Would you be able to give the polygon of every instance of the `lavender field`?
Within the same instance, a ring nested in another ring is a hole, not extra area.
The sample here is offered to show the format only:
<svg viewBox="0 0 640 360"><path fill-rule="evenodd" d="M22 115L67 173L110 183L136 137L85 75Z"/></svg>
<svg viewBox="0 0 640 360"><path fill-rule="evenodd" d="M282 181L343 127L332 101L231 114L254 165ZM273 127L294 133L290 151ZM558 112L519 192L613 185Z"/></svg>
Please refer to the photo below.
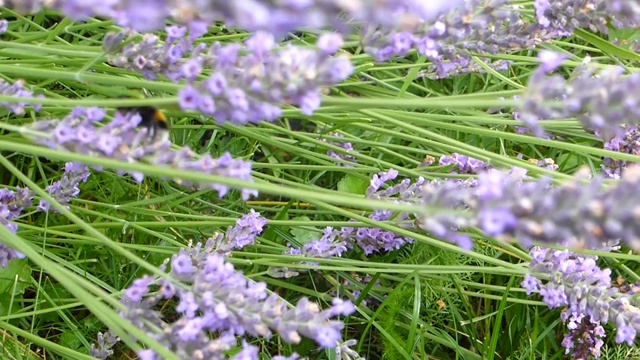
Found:
<svg viewBox="0 0 640 360"><path fill-rule="evenodd" d="M640 3L636 0L448 0L102 0L0 0L0 359L277 359L444 359L496 360L571 359L640 359L636 340L640 324Z"/></svg>

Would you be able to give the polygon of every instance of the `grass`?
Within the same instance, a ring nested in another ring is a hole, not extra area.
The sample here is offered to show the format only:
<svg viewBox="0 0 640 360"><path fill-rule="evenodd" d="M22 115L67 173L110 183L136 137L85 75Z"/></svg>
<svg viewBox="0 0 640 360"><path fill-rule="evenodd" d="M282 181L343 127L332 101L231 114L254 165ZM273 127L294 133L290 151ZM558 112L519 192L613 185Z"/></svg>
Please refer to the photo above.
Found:
<svg viewBox="0 0 640 360"><path fill-rule="evenodd" d="M28 256L11 262L8 268L0 270L0 359L85 359L97 333L110 329L119 334L130 334L154 349L154 342L116 314L122 291L143 274L157 273L162 262L187 244L204 240L230 226L253 207L270 221L254 245L235 252L227 259L252 280L267 282L269 289L292 302L304 295L324 306L335 296L353 300L358 312L345 319L344 338L359 340L354 349L366 359L563 359L561 310L550 310L536 297L527 297L520 285L530 257L525 249L474 233L474 249L469 253L425 233L367 219L370 210L381 208L426 213L442 209L406 206L365 199L363 195L372 175L390 168L398 170L401 178L451 179L450 168L436 165L420 167L427 157L437 158L456 152L482 160L497 168L524 167L534 176L550 176L560 184L583 166L598 172L601 156L636 162L637 156L603 150L601 141L583 129L576 120L550 121L544 127L563 139L548 140L517 134L512 127L519 124L505 115L489 115L486 109L513 104L505 99L521 92L534 68L536 51L545 48L563 50L572 55L565 68L569 73L587 54L603 63L623 62L631 71L637 71L637 55L611 45L608 39L582 31L574 37L528 51L494 56L514 62L507 72L492 71L435 81L415 76L428 65L416 54L379 65L359 49L356 42L347 43L343 51L350 53L356 70L349 80L329 90L318 112L305 117L295 108L286 108L280 121L253 126L217 125L213 119L177 109L177 85L164 78L154 82L106 64L101 44L104 33L115 28L108 20L74 23L47 11L26 18L3 9L2 15L11 20L11 30L0 39L0 77L10 82L24 78L34 93L46 95L41 112L29 111L22 117L4 112L0 128L0 175L5 187L27 186L60 211L44 214L29 207L18 220L17 236L0 226L2 241ZM175 175L175 170L51 150L34 145L15 131L36 120L65 117L74 106L101 106L112 109L125 103L116 97L123 93L141 94L143 90L153 94L150 100L135 100L165 108L172 123L172 142L217 157L228 151L236 158L254 160L254 184L189 171L179 174L184 180L206 181L259 190L261 197L244 202L236 191L221 199L212 191L192 192L166 179ZM283 255L288 243L299 246L322 235L323 227L375 226L415 240L396 251L368 256L357 250L342 258L318 259L316 267L301 264L302 257ZM68 209L58 205L43 189L60 178L65 161L75 161L106 168L102 172L94 171ZM329 350L318 352L315 343L306 339L295 347L276 338L251 340L263 350L262 355L298 353L313 359L333 359L336 354ZM625 277L632 277L637 270L638 255L597 253ZM329 149L340 153L339 140L353 143L357 164L348 169L327 155ZM615 344L610 334L602 359L628 359L640 356L637 350ZM114 347L116 359L134 358L140 344L126 336ZM219 28L200 41L239 41L246 35ZM300 275L289 280L269 277L268 269L283 267L298 271ZM141 184L117 175L112 169L135 170L147 175ZM551 158L560 167L553 173L524 160ZM316 36L305 33L296 43L313 44ZM0 96L0 101L12 101L11 96Z"/></svg>

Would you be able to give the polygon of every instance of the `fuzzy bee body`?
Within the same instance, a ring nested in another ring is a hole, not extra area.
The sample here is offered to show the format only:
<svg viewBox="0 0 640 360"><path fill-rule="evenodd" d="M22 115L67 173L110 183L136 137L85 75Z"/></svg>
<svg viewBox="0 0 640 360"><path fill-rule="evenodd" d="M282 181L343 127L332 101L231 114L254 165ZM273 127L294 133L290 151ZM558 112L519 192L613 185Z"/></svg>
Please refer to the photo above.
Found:
<svg viewBox="0 0 640 360"><path fill-rule="evenodd" d="M126 114L137 113L141 119L138 125L138 128L146 128L150 142L154 142L160 139L157 137L161 136L161 140L167 139L169 127L168 121L165 115L157 108L150 106L139 106L135 107L121 107L116 110Z"/></svg>

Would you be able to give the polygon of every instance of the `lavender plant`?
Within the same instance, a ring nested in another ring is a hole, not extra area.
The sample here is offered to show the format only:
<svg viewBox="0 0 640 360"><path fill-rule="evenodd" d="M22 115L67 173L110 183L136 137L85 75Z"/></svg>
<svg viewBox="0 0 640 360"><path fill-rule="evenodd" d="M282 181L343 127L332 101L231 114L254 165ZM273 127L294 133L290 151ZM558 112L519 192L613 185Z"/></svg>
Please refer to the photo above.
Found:
<svg viewBox="0 0 640 360"><path fill-rule="evenodd" d="M46 191L58 201L62 204L68 204L72 197L77 197L80 192L79 184L87 182L90 173L88 168L85 164L71 163L65 163L64 173L61 180L57 181L46 188ZM37 208L41 211L48 211L50 208L50 204L45 200L40 200Z"/></svg>
<svg viewBox="0 0 640 360"><path fill-rule="evenodd" d="M625 76L623 67L607 67L598 71L593 64L579 68L568 80L558 74L547 76L546 74L557 69L565 61L565 57L558 54L543 51L539 55L541 64L531 77L526 90L521 100L522 104L520 118L533 132L537 137L545 134L539 124L539 120L550 119L565 119L575 117L589 130L596 131L606 141L616 136L623 136L624 132L620 125L633 125L637 123L635 113L639 106L637 98L640 81L640 76L633 74Z"/></svg>
<svg viewBox="0 0 640 360"><path fill-rule="evenodd" d="M29 135L36 143L52 148L88 155L110 158L132 163L143 161L160 166L169 166L179 170L198 171L209 174L213 174L251 181L251 163L233 159L228 152L216 160L208 154L199 158L188 148L184 147L176 151L171 149L172 144L167 138L153 139L149 137L147 128L138 130L137 126L141 120L140 115L136 113L116 113L113 120L103 127L96 127L96 123L103 119L106 114L104 110L97 108L76 108L73 112L63 119L37 121L29 127L44 134L49 137L37 137ZM187 187L198 187L209 188L217 191L220 197L224 196L229 190L226 186L219 184L193 184L176 177L175 181ZM254 190L245 189L241 191L244 199L257 194ZM143 174L135 172L129 174L138 182L143 181ZM119 170L120 175L125 173Z"/></svg>
<svg viewBox="0 0 640 360"><path fill-rule="evenodd" d="M335 144L346 150L347 154L339 154L332 150L327 151L327 155L339 161L339 165L346 167L353 167L348 163L356 163L357 159L352 155L348 154L351 153L356 152L353 147L353 145L349 142L340 142ZM327 135L338 137L343 137L340 133L331 133Z"/></svg>
<svg viewBox="0 0 640 360"><path fill-rule="evenodd" d="M222 1L213 1L207 2L183 0L166 2L162 1L153 2L116 0L103 3L91 2L81 2L77 0L56 0L52 1L33 0L29 1L5 1L4 5L23 13L37 12L46 6L60 11L67 16L75 20L84 20L94 16L114 19L119 26L130 27L140 32L160 30L168 19L193 27L201 27L218 21L250 31L266 31L279 35L302 28L315 29L336 29L347 32L357 23L374 23L388 26L391 24L414 21L428 21L440 14L458 6L462 1L432 4L426 4L417 0L383 1L360 0L347 2L333 0L327 1L291 1L277 2L254 0L244 0L230 4Z"/></svg>
<svg viewBox="0 0 640 360"><path fill-rule="evenodd" d="M24 175L41 184L42 166L18 152L45 156L44 146L77 154L173 168L177 182L190 188L215 190L221 198L229 189L219 184L191 184L179 179L183 169L248 181L255 175L266 190L259 201L247 203L268 215L270 231L262 235L268 220L252 209L224 231L174 254L161 268L166 276L139 276L143 260L119 257L103 247L85 246L90 239L60 217L43 214L54 207L43 200L33 206L32 192L16 187L0 168L4 186L0 193L0 223L38 248L42 260L31 256L21 273L3 273L2 279L13 279L7 319L34 315L29 329L23 322L0 324L3 333L15 333L15 325L44 339L42 351L72 351L65 329L104 326L69 307L62 322L44 292L62 294L70 304L88 299L59 290L79 288L74 280L92 281L105 290L136 279L122 296L122 317L114 320L121 329L137 327L179 358L297 359L304 350L310 358L333 357L343 360L380 357L430 356L484 359L487 342L470 341L475 321L459 326L466 309L483 309L483 324L500 327L492 298L475 295L505 285L491 281L523 259L525 253L495 241L485 247L487 237L516 242L613 251L624 248L619 265L636 271L633 252L638 250L637 188L640 171L629 159L636 154L636 41L623 28L637 29L640 11L635 1L539 1L484 0L450 1L187 1L149 1L5 0L0 7L0 105L6 118L0 125L2 131L16 131L16 123L35 121L26 132L37 145L27 144L14 134L2 134L2 161L24 161ZM623 291L613 286L604 258L533 247L528 275L521 284L529 294L538 293L549 309L562 309L560 319L566 327L564 339L546 335L518 350L516 343L495 344L493 356L508 357L505 350L535 354L562 346L571 358L605 357L606 343L636 344L638 285ZM74 206L78 218L98 228L153 264L167 246L209 229L216 213L245 208L230 197L212 200L208 191L186 195L170 186L145 187L144 199L130 195L136 187L121 176L127 174L141 183L142 173L118 171L108 184L84 164L68 163L45 190L61 204L68 205L87 181L92 188L111 193L111 202L90 210ZM166 137L150 138L134 114L118 114L107 124L105 109L79 108L56 120L70 103L98 91L100 99L127 89L169 94L182 110L172 139L182 144L195 143L193 133L201 130L189 118L196 112L212 136L207 151L231 151L218 159L174 146ZM470 275L446 271L456 285L464 284L464 297L434 285L422 266L436 257L446 262L449 251L416 245L412 252L394 252L417 239L372 225L360 228L333 224L344 218L319 206L317 199L398 227L444 240L470 251L456 254L455 268L480 267ZM326 151L305 139L315 137L262 123L291 117L343 129L357 129L359 157L349 142L334 142L345 151L327 152L336 165L316 164L314 154ZM600 139L606 149L627 154L624 161L602 158L601 174L578 173L573 181L559 173L553 180L516 168L497 169L492 166L517 158L551 171L573 172L585 163L598 170ZM293 246L281 238L301 214L323 223L316 237ZM117 336L107 331L91 349L79 350L98 358L121 355ZM283 188L296 187L296 195L348 182L348 191L361 193L371 178L362 200L344 201L341 191L294 197ZM558 133L544 134L540 121L576 118L596 136L553 124ZM525 122L526 128L514 127L518 133L545 137L545 142L519 143L524 137L502 132L501 115ZM283 165L277 157L240 161L264 146L297 154ZM358 298L375 271L381 293L394 288L395 298ZM547 325L543 316L508 322L510 340L527 333L521 324ZM319 258L338 258L344 268L312 276ZM499 106L498 97L522 101L509 115L479 110ZM332 303L322 308L305 297L324 291L302 289L330 279L330 289L316 297ZM390 316L332 298L346 295L402 317ZM560 66L571 66L588 52L601 64L580 64L572 73L560 76ZM0 267L23 255L0 243ZM467 155L471 145L482 147L482 161L458 153L456 144L463 144ZM39 93L47 94L46 106L27 113L27 104ZM48 276L69 265L84 278ZM263 276L268 273L288 280L269 280L275 287L248 279ZM226 260L258 268L246 277ZM421 56L412 61L389 61L415 50ZM137 352L140 359L161 358L152 349ZM519 320L525 305L513 301L509 306ZM407 264L420 267L406 287ZM436 108L425 108L423 98L438 95ZM539 53L539 68L530 73L531 53ZM440 173L443 166L455 172L455 181ZM541 46L564 50L568 56L541 50ZM152 231L164 235L161 246L153 242ZM403 209L410 206L428 208L428 214ZM393 203L393 212L370 199ZM239 137L216 136L233 128ZM506 71L496 76L481 74L488 69ZM14 76L36 79L31 87ZM306 266L310 275L293 278ZM0 293L5 294L7 281L0 281ZM243 189L244 200L257 193ZM341 281L351 273L355 283ZM354 73L359 81L344 83ZM365 339L360 346L350 337ZM15 349L27 349L17 340Z"/></svg>
<svg viewBox="0 0 640 360"><path fill-rule="evenodd" d="M454 165L452 172L459 172L463 174L468 173L476 173L483 170L487 169L488 165L481 161L467 156L456 153L454 153L450 156L441 156L439 161L439 165L444 166Z"/></svg>
<svg viewBox="0 0 640 360"><path fill-rule="evenodd" d="M630 1L622 1L618 0L614 1L574 0L555 1L543 0L535 0L534 5L537 21L542 26L546 28L550 28L561 33L571 34L576 28L584 28L596 32L609 33L608 24L616 28L632 28L640 22L640 8L637 3Z"/></svg>
<svg viewBox="0 0 640 360"><path fill-rule="evenodd" d="M629 154L640 155L640 151L639 147L640 143L640 137L638 133L637 125L633 125L629 126L622 126L624 133L622 136L617 135L604 143L603 149ZM601 166L602 171L608 178L619 179L626 167L628 162L626 161L613 159L608 157L604 157Z"/></svg>
<svg viewBox="0 0 640 360"><path fill-rule="evenodd" d="M230 225L225 233L217 233L207 240L203 251L207 253L215 253L226 256L230 255L230 252L235 249L239 250L250 244L254 244L256 236L263 232L263 227L267 224L267 220L252 208L249 213L242 216L232 228ZM196 247L203 246L200 242Z"/></svg>
<svg viewBox="0 0 640 360"><path fill-rule="evenodd" d="M15 234L18 227L16 223L12 222L21 214L25 207L30 206L33 195L27 188L18 188L15 192L5 188L0 188L0 224ZM6 268L10 260L16 258L20 259L25 255L5 245L4 243L0 242L0 268Z"/></svg>
<svg viewBox="0 0 640 360"><path fill-rule="evenodd" d="M114 353L112 349L120 340L116 335L109 331L105 333L98 332L97 337L97 344L92 344L90 349L89 354L95 358L99 359L104 360L108 359Z"/></svg>
<svg viewBox="0 0 640 360"><path fill-rule="evenodd" d="M319 37L314 50L289 44L281 47L276 46L274 35L263 32L257 32L245 41L244 50L238 43L226 44L216 42L206 50L204 43L194 46L192 36L187 38L186 28L173 26L167 28L168 37L163 44L156 35L146 35L140 43L130 42L119 52L111 55L110 64L139 72L149 79L155 79L161 74L176 82L186 79L186 85L179 91L179 104L183 110L197 111L216 119L218 124L230 121L236 124L257 123L261 121L273 121L282 115L280 106L285 104L298 106L303 114L311 115L321 104L321 89L338 84L347 78L354 70L347 56L333 56L342 46L342 38L337 34L326 33ZM115 46L109 41L109 48Z"/></svg>
<svg viewBox="0 0 640 360"><path fill-rule="evenodd" d="M541 43L549 41L559 36L555 32L547 30L535 24L530 24L521 17L520 10L516 5L510 6L506 0L474 0L462 2L433 21L427 22L416 22L396 28L380 29L374 24L363 28L361 35L365 49L378 61L385 61L395 56L400 57L405 56L410 50L415 49L422 55L432 61L432 66L421 74L434 79L445 78L451 76L484 71L482 67L475 63L469 53L488 54L495 54L531 48ZM492 60L484 59L484 66L499 70L506 70L509 63L503 60Z"/></svg>
<svg viewBox="0 0 640 360"><path fill-rule="evenodd" d="M16 81L12 84L0 79L0 95L7 96L23 98L33 98L33 92L25 88L26 83L24 80L20 80ZM0 102L0 108L3 108L17 115L23 115L25 112L25 108L27 104L23 102ZM33 107L35 111L39 111L41 106L37 105ZM0 23L0 30L2 25ZM38 97L42 97L40 94Z"/></svg>
<svg viewBox="0 0 640 360"><path fill-rule="evenodd" d="M566 323L568 331L562 342L567 354L571 354L573 359L599 358L606 334L602 326L610 323L617 328L615 341L633 346L638 328L638 304L633 292L624 294L612 286L611 269L600 269L595 262L599 257L578 255L568 250L556 250L534 247L531 251L532 260L529 266L530 274L526 276L522 284L528 295L538 292L550 309L563 307L562 320ZM540 277L549 279L543 282Z"/></svg>
<svg viewBox="0 0 640 360"><path fill-rule="evenodd" d="M339 315L349 315L355 311L353 304L335 298L330 308L321 311L318 305L303 297L293 309L277 294L267 294L266 283L257 283L247 279L220 255L200 250L201 246L185 249L171 258L171 277L157 281L152 277L146 276L136 280L126 291L121 300L127 307L120 315L153 337L179 357L218 359L226 358L228 351L237 346L238 339L246 336L270 338L276 333L287 343L298 344L303 336L313 339L322 348L336 348L340 343L340 331L345 325L340 321L330 319ZM167 323L155 307L161 301L175 297L179 299L175 310L180 316L175 321ZM242 351L233 358L257 358L257 348L243 340ZM146 359L157 358L152 349L139 351L139 357ZM151 293L150 287L156 281L160 286L158 293ZM189 284L187 289L181 284Z"/></svg>

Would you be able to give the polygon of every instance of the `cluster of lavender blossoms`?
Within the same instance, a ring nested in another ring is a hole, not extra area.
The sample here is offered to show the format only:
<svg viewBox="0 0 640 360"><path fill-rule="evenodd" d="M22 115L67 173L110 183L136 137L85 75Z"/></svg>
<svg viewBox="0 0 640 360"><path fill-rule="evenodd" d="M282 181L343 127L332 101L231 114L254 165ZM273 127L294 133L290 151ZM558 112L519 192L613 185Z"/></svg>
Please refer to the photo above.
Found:
<svg viewBox="0 0 640 360"><path fill-rule="evenodd" d="M77 197L80 192L79 186L80 182L85 183L90 175L89 169L86 165L77 163L69 162L65 164L64 172L61 180L55 182L47 187L45 190L61 204L68 204L72 198ZM39 203L37 208L41 211L47 211L50 209L50 205L46 200L42 199Z"/></svg>
<svg viewBox="0 0 640 360"><path fill-rule="evenodd" d="M618 1L574 0L558 1L536 0L534 5L536 16L533 22L521 15L528 13L518 5L511 5L509 0L466 0L449 2L448 7L430 21L392 22L384 26L374 22L362 27L361 36L365 51L379 61L385 61L395 56L404 57L412 48L432 61L432 66L420 75L435 79L475 72L484 72L485 66L499 71L506 70L509 65L507 61L482 59L483 65L475 63L470 53L495 55L501 53L533 48L537 45L562 37L570 36L574 29L579 26L595 29L607 33L606 25L610 23L618 28L627 27L634 28L640 20L640 7L633 1Z"/></svg>
<svg viewBox="0 0 640 360"><path fill-rule="evenodd" d="M609 33L608 25L610 24L619 29L624 28L635 28L640 21L640 7L637 2L633 1L618 0L608 1L586 0L563 0L559 1L543 0L535 0L534 5L537 21L540 26L551 29L555 31L569 35L577 28L587 28L595 32L600 32L605 34Z"/></svg>
<svg viewBox="0 0 640 360"><path fill-rule="evenodd" d="M349 250L353 249L353 245L350 238L344 234L344 231L340 231L328 226L323 231L323 235L321 238L309 241L299 248L288 243L288 249L283 252L286 255L304 256L312 259L340 257ZM300 275L300 271L285 267L269 267L269 275L278 278L290 278ZM312 261L303 261L298 264L313 266L319 265Z"/></svg>
<svg viewBox="0 0 640 360"><path fill-rule="evenodd" d="M535 24L531 24L520 16L520 9L516 6L508 6L508 0L468 0L464 1L452 1L457 4L432 21L424 22L402 23L395 27L381 28L375 24L363 27L361 31L362 42L366 52L370 54L378 61L385 61L393 57L402 57L415 48L419 54L431 60L432 66L421 75L435 79L475 72L484 72L484 67L489 67L499 71L507 69L509 63L502 60L483 60L483 67L474 62L470 53L494 55L500 53L530 49L541 43L557 38L558 34Z"/></svg>
<svg viewBox="0 0 640 360"><path fill-rule="evenodd" d="M278 35L282 35L301 28L312 29L336 29L343 32L347 32L359 23L376 24L387 27L393 27L397 24L429 21L462 3L462 1L438 2L431 4L418 0L379 1L369 0L278 1L252 0L240 0L229 2L216 0L208 1L184 0L165 1L125 0L113 0L105 2L74 0L30 0L28 1L5 1L2 5L22 13L35 13L46 7L56 9L74 20L81 21L95 16L114 19L117 25L132 28L141 32L160 30L167 19L185 25L199 27L219 22L249 31L265 31Z"/></svg>
<svg viewBox="0 0 640 360"><path fill-rule="evenodd" d="M134 281L132 286L127 289L121 299L126 308L121 312L122 316L151 336L169 350L181 358L216 359L258 359L258 347L249 344L243 339L241 352L229 358L227 353L238 346L238 339L247 336L271 338L275 332L287 343L296 344L302 340L302 336L315 340L321 348L336 348L342 346L340 332L344 326L343 322L330 319L340 315L350 315L356 310L351 302L334 299L332 307L321 311L319 306L305 298L300 299L294 308L290 308L285 300L276 295L267 293L266 283L257 283L246 278L220 255L216 253L217 249L211 238L204 248L200 242L194 247L183 249L171 258L170 278L155 279L148 275ZM234 233L226 236L235 238L237 243L244 243L248 233L258 233L264 223L260 219L259 214L252 212L237 223ZM179 298L175 310L179 317L171 323L165 323L161 314L156 308L158 304L174 297ZM138 352L141 359L160 359L152 349ZM290 357L277 356L273 359L296 359L298 355L294 354ZM156 282L160 289L153 294L150 287Z"/></svg>
<svg viewBox="0 0 640 360"><path fill-rule="evenodd" d="M399 176L396 170L392 169L387 172L374 174L366 191L366 197L372 199L381 199L398 203L421 204L452 210L471 210L474 203L473 190L477 184L475 179L459 180L441 180L425 181L422 177L414 182L407 178L395 185L388 185ZM387 252L399 249L405 244L414 242L412 238L399 236L392 232L377 228L359 227L361 228L346 227L336 229L327 226L323 231L323 236L297 247L288 244L289 248L283 253L291 255L299 255L311 258L324 258L339 257L356 246L363 250L364 254L368 256L378 252ZM459 231L473 227L477 222L470 216L461 216L455 212L444 212L428 217L415 217L408 213L395 214L385 210L375 210L368 218L377 221L391 221L402 228L411 229L419 228L468 250L472 248L471 238ZM449 157L441 156L440 165L454 164L458 171L479 173L487 171L490 167L482 161L459 154L454 154ZM289 278L299 275L298 271L288 268L271 268L269 272L272 277ZM552 171L556 171L557 167L552 159L536 160L531 158L529 162ZM305 261L300 264L315 266L314 261ZM418 219L417 223L412 222L414 218Z"/></svg>
<svg viewBox="0 0 640 360"><path fill-rule="evenodd" d="M437 180L427 181L420 177L414 182L407 178L394 185L389 184L398 177L398 172L393 169L373 175L366 193L367 198L391 201L396 203L419 204L447 209L427 217L406 213L395 214L385 210L375 210L368 218L378 221L391 221L404 229L421 229L468 250L473 247L469 236L461 232L479 224L493 235L508 235L496 233L491 220L494 203L487 199L482 200L482 189L476 194L476 188L480 180L484 179L482 185L486 187L498 186L488 181L494 181L493 175L486 178L487 171L491 170L493 174L503 174L506 189L513 184L512 180L517 179L517 187L521 184L527 173L519 169L508 172L500 172L479 160L459 154L454 154L449 157L441 156L440 165L455 164L453 171L472 172L483 174L479 179L453 180ZM414 242L410 237L399 236L392 232L376 228L362 227L358 228L348 227L337 229L326 227L321 238L313 240L298 248L290 245L285 254L300 255L310 258L325 258L338 257L357 246L368 256L378 252L387 252L399 249L405 244ZM270 276L287 278L299 275L299 272L289 268L271 268ZM552 159L529 159L528 162L554 172L558 167ZM314 261L305 261L300 264L315 266ZM486 210L479 208L478 203L487 206ZM504 199L506 203L512 200Z"/></svg>
<svg viewBox="0 0 640 360"><path fill-rule="evenodd" d="M207 240L204 251L208 253L215 253L229 257L231 251L235 249L241 249L248 245L254 244L256 236L260 234L268 221L252 208L249 213L244 215L236 221L235 227L229 226L225 233L217 233Z"/></svg>
<svg viewBox="0 0 640 360"><path fill-rule="evenodd" d="M26 82L23 80L18 80L11 84L4 80L0 79L0 95L4 96L8 96L22 98L32 98L34 93L29 90L25 89ZM23 102L0 102L0 107L17 115L23 115L25 112L25 108L27 104ZM40 105L34 105L34 110L39 111L41 107ZM44 95L38 95L37 98L42 98Z"/></svg>
<svg viewBox="0 0 640 360"><path fill-rule="evenodd" d="M598 175L591 178L584 172L578 172L574 180L558 186L553 185L551 179L546 177L535 180L528 177L524 169L516 168L506 171L491 169L478 174L477 179L457 180L452 179L427 181L419 179L413 183L408 179L383 190L378 190L384 183L395 178L398 173L392 170L375 176L367 193L373 199L386 199L400 203L420 204L445 210L426 215L422 214L399 214L393 220L410 228L416 226L442 239L471 250L472 242L462 231L475 227L481 230L487 235L506 240L515 239L527 248L535 242L555 244L565 244L569 247L600 250L609 248L612 241L622 241L633 249L640 249L640 219L638 215L636 190L640 183L640 166L628 166L618 183L604 187L605 177ZM376 234L369 234L373 229L359 229L355 231L370 235L359 239L356 232L357 243L367 253L395 248L408 240L391 236L387 239L379 236L385 232L375 228ZM538 165L556 169L550 161L541 161ZM343 233L353 234L353 230L342 229ZM392 218L390 213L384 220ZM391 194L398 198L390 198Z"/></svg>
<svg viewBox="0 0 640 360"><path fill-rule="evenodd" d="M633 346L636 335L640 328L640 304L635 296L639 289L627 292L612 286L611 269L600 269L596 264L597 256L578 255L567 250L556 250L534 247L530 251L532 260L529 266L530 275L526 276L521 285L526 290L528 295L539 293L546 305L552 309L564 306L561 318L569 330L561 343L573 359L600 358L603 341L606 335L602 325L610 323L617 328L615 339L617 343L626 342L629 346ZM548 279L542 282L539 278Z"/></svg>
<svg viewBox="0 0 640 360"><path fill-rule="evenodd" d="M18 226L12 221L15 219L21 214L25 207L31 206L33 195L29 189L23 188L17 188L15 192L5 188L0 188L0 224L13 233L16 233ZM1 242L0 243L0 268L6 268L10 260L16 258L20 259L24 258L24 254L10 248Z"/></svg>
<svg viewBox="0 0 640 360"><path fill-rule="evenodd" d="M454 165L452 171L453 173L470 174L474 174L487 169L488 165L480 160L476 159L457 153L454 153L450 156L441 156L438 164L441 166L445 166Z"/></svg>
<svg viewBox="0 0 640 360"><path fill-rule="evenodd" d="M598 175L587 181L587 174L579 172L574 181L558 186L553 186L550 178L544 178L534 181L526 181L526 172L518 168L507 173L494 170L479 174L471 207L475 210L476 224L486 235L507 239L515 239L524 246L531 246L534 241L553 244L565 244L571 248L608 249L610 239L620 239L632 248L636 249L640 248L640 230L634 195L640 182L640 167L629 167L619 183L603 189L604 177Z"/></svg>
<svg viewBox="0 0 640 360"><path fill-rule="evenodd" d="M332 144L340 147L345 150L345 154L339 154L332 150L327 151L327 155L337 160L339 165L346 167L352 167L351 163L357 163L357 159L351 154L357 152L353 147L353 145L349 142L338 142L337 144L332 142ZM343 135L339 133L329 133L328 135L330 136L342 138Z"/></svg>
<svg viewBox="0 0 640 360"><path fill-rule="evenodd" d="M625 75L624 68L616 66L607 67L597 72L597 67L593 64L581 66L567 79L560 74L546 75L557 68L566 60L563 55L547 51L540 51L539 58L541 63L537 70L531 76L524 94L521 99L520 119L537 136L543 136L544 132L539 124L539 120L576 118L588 129L595 131L606 141L616 136L624 136L624 130L620 125L633 125L638 123L637 111L640 107L640 74Z"/></svg>
<svg viewBox="0 0 640 360"><path fill-rule="evenodd" d="M33 192L25 188L18 188L15 192L2 187L0 190L0 224L15 234L19 226L12 221L19 216L25 208L33 205L32 201L34 196ZM77 197L80 192L78 186L81 182L85 182L90 174L87 167L85 165L74 163L66 163L64 169L62 179L48 186L46 190L54 199L62 204L68 204L73 197ZM24 255L17 251L9 248L0 241L0 268L6 268L9 261L15 258L24 258ZM51 205L44 200L40 200L37 209L40 211L49 211Z"/></svg>
<svg viewBox="0 0 640 360"><path fill-rule="evenodd" d="M617 135L605 142L603 148L606 150L614 151L627 154L640 155L640 134L637 125L633 125L627 126L623 125L622 128L624 132L623 136ZM620 179L620 177L627 165L627 161L604 157L601 166L604 175L612 179Z"/></svg>
<svg viewBox="0 0 640 360"><path fill-rule="evenodd" d="M99 332L97 335L97 344L91 344L89 355L95 358L102 360L106 360L113 355L113 346L120 341L119 337L110 331L104 333Z"/></svg>
<svg viewBox="0 0 640 360"><path fill-rule="evenodd" d="M321 89L343 82L353 71L353 66L347 56L334 56L343 44L341 36L335 33L326 33L319 36L315 49L289 45L278 47L272 34L260 32L251 35L242 46L236 43L223 44L216 41L207 51L204 43L193 46L191 33L187 38L187 28L173 26L167 28L167 38L163 44L156 35L146 35L141 42L128 44L120 51L112 55L109 61L112 65L136 71L151 79L157 78L159 72L175 82L186 80L186 85L179 91L179 104L184 111L196 111L216 119L219 124L229 121L239 125L277 120L282 114L281 106L284 104L298 106L303 114L310 115L321 105ZM115 41L104 41L111 49Z"/></svg>
<svg viewBox="0 0 640 360"><path fill-rule="evenodd" d="M165 166L184 171L193 171L251 181L251 163L233 159L228 152L216 160L207 154L199 158L187 146L176 151L171 150L171 143L166 137L159 139L152 139L147 135L148 128L136 129L141 119L138 113L124 114L117 112L111 122L99 128L94 125L103 119L106 114L104 110L97 108L76 108L66 117L62 119L38 121L29 125L31 129L44 133L48 137L30 136L35 142L53 148L88 155L114 159L131 163L143 161L154 165ZM221 197L228 193L229 187L219 184L196 184L176 178L174 181L186 187L209 188L217 191ZM251 195L256 195L255 191L243 189L241 194L245 200ZM128 172L138 182L143 181L143 174L135 172ZM121 176L126 172L118 171Z"/></svg>

